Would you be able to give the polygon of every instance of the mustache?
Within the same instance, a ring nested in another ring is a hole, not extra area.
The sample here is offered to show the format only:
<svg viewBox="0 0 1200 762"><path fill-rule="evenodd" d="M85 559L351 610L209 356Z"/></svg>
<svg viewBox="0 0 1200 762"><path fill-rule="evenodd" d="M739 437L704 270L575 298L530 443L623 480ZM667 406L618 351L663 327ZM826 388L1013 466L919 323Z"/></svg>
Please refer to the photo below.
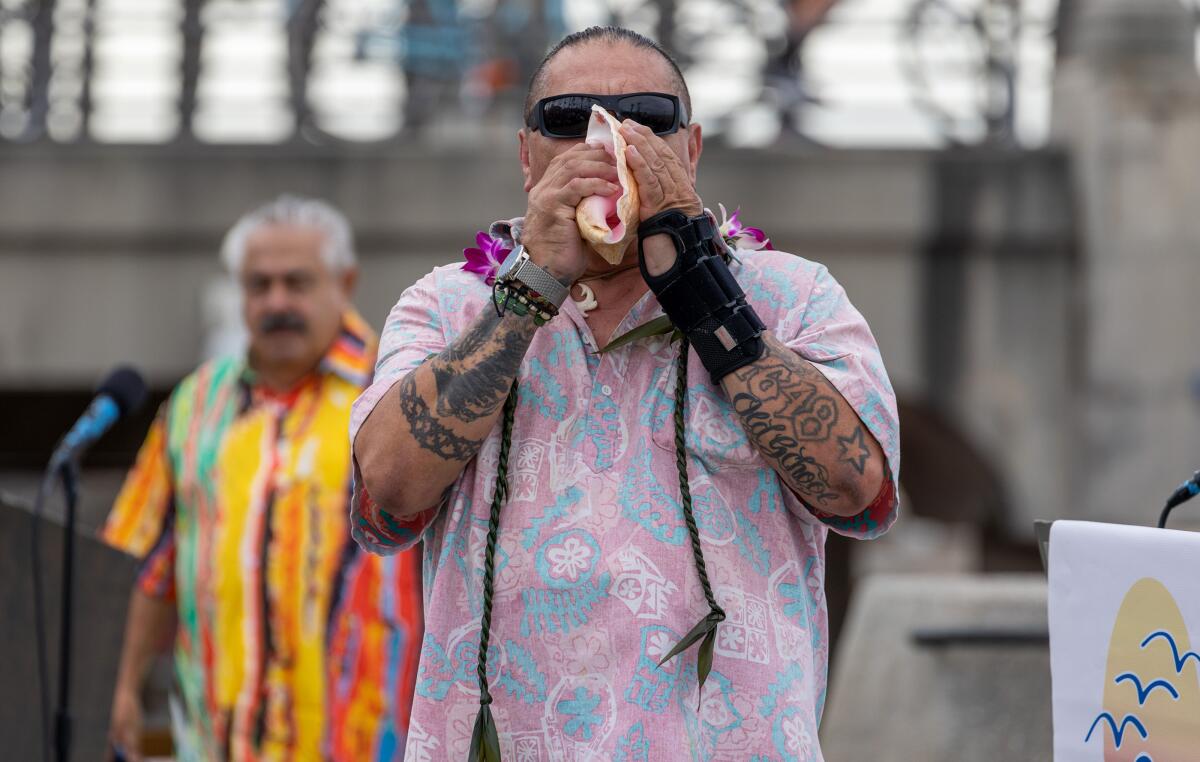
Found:
<svg viewBox="0 0 1200 762"><path fill-rule="evenodd" d="M294 312L269 313L261 319L259 326L260 330L265 333L288 330L307 332L307 323L302 316Z"/></svg>

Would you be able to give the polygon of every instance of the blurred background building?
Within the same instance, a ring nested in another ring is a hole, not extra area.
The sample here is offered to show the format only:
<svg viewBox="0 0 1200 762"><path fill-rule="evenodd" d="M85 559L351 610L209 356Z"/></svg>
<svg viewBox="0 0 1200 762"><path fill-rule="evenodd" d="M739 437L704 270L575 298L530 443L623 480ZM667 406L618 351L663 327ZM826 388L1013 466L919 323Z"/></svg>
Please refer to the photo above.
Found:
<svg viewBox="0 0 1200 762"><path fill-rule="evenodd" d="M1040 570L1031 524L1036 517L1150 523L1169 490L1200 464L1200 298L1200 183L1200 82L1196 54L1196 7L1179 0L121 0L0 0L0 487L27 495L56 438L88 401L92 384L117 362L132 362L149 375L159 399L205 355L238 347L236 293L216 261L220 237L239 213L284 190L319 195L345 209L356 227L363 272L358 306L377 327L402 290L436 264L451 262L492 219L524 211L515 135L527 79L546 48L565 33L596 23L617 23L653 35L680 57L706 137L699 189L708 205L736 206L780 248L827 264L873 327L901 400L906 517L886 540L860 549L831 539L828 592L838 628L855 579L871 572L985 573ZM84 525L99 523L153 412L150 408L95 449L85 485Z"/></svg>

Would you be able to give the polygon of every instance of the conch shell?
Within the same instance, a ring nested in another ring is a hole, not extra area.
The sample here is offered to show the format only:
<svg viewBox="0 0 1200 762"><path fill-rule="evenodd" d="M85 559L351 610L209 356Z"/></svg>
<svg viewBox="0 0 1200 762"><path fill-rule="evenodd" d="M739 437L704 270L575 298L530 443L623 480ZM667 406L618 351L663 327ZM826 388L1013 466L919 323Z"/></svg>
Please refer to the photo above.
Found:
<svg viewBox="0 0 1200 762"><path fill-rule="evenodd" d="M614 265L620 262L630 242L636 235L638 224L639 195L636 182L625 158L626 142L619 132L620 123L600 105L594 104L586 138L588 145L602 146L615 158L621 194L612 196L590 196L582 200L576 208L576 219L582 238L609 263Z"/></svg>

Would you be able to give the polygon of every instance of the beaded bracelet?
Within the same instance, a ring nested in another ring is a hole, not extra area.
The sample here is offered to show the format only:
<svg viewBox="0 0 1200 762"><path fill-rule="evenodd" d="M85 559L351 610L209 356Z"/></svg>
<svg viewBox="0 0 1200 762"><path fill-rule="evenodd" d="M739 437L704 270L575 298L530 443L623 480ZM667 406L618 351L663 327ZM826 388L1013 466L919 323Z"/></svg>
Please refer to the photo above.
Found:
<svg viewBox="0 0 1200 762"><path fill-rule="evenodd" d="M545 300L534 301L521 290L511 288L506 285L497 284L494 289L493 298L498 310L510 310L519 315L532 317L537 326L543 326L555 316L557 309L552 312L540 303Z"/></svg>
<svg viewBox="0 0 1200 762"><path fill-rule="evenodd" d="M558 306L523 282L512 279L501 284L510 293L524 297L527 302L552 317L558 314L559 310Z"/></svg>

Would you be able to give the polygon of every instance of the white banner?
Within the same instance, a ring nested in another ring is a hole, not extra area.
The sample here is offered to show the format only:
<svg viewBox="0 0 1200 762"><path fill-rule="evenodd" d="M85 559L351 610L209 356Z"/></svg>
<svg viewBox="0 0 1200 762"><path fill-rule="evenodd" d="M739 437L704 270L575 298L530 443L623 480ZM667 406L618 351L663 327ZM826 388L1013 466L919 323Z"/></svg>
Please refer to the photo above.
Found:
<svg viewBox="0 0 1200 762"><path fill-rule="evenodd" d="M1086 522L1058 521L1052 525L1049 550L1049 615L1053 696L1055 762L1181 762L1200 759L1200 533Z"/></svg>

